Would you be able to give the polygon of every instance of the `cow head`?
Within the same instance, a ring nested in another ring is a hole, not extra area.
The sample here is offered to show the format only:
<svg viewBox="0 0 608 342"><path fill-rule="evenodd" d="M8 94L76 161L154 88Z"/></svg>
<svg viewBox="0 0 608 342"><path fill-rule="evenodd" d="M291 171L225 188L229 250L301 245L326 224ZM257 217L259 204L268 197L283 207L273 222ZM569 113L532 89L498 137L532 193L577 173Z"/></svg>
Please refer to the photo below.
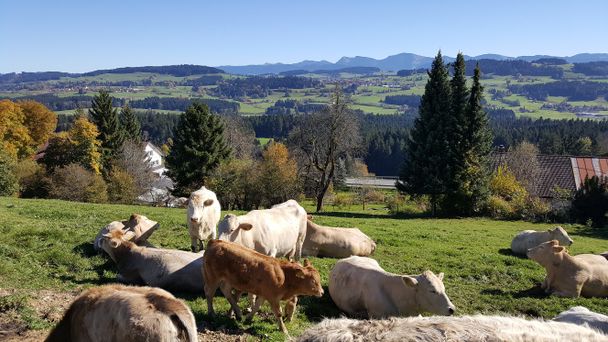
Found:
<svg viewBox="0 0 608 342"><path fill-rule="evenodd" d="M239 222L239 217L235 215L231 214L227 214L218 224L218 231L219 239L222 240L234 242L241 230L249 231L253 228L252 224L243 222Z"/></svg>
<svg viewBox="0 0 608 342"><path fill-rule="evenodd" d="M203 214L205 210L213 205L216 200L212 198L208 198L204 197L197 191L192 193L189 199L188 204L188 210L191 222L200 224L203 219Z"/></svg>
<svg viewBox="0 0 608 342"><path fill-rule="evenodd" d="M559 244L563 246L570 246L573 242L573 240L569 237L567 233L561 226L558 226L553 229L548 230L550 234L552 239L559 241Z"/></svg>
<svg viewBox="0 0 608 342"><path fill-rule="evenodd" d="M563 256L566 252L565 247L559 245L559 240L552 240L543 243L533 248L528 249L527 254L528 258L533 260L546 267L552 264L555 266L559 265L563 259Z"/></svg>
<svg viewBox="0 0 608 342"><path fill-rule="evenodd" d="M444 276L443 272L436 275L432 272L427 270L420 275L415 277L406 276L402 276L402 279L405 286L415 290L417 303L421 312L429 312L440 315L452 315L455 311L455 306L453 305L445 292L445 288L442 281Z"/></svg>
<svg viewBox="0 0 608 342"><path fill-rule="evenodd" d="M114 228L107 233L103 234L101 242L102 249L116 262L116 252L119 248L123 247L127 247L131 244L130 240L134 238L135 234L134 232L118 228Z"/></svg>
<svg viewBox="0 0 608 342"><path fill-rule="evenodd" d="M139 244L146 241L159 226L158 222L149 219L145 216L133 213L128 221L124 221L123 223L127 228L135 233L134 237L131 241L136 242L134 243Z"/></svg>
<svg viewBox="0 0 608 342"><path fill-rule="evenodd" d="M320 297L324 294L324 291L321 284L320 275L318 271L312 265L306 258L302 267L296 263L295 276L299 279L298 288L303 295L309 295L313 296Z"/></svg>

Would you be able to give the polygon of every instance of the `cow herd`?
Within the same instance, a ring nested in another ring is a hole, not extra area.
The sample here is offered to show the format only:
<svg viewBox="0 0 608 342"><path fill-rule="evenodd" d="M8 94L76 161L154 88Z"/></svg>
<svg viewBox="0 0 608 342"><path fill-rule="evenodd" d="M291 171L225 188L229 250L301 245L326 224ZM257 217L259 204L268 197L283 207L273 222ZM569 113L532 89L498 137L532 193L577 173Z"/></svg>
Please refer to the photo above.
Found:
<svg viewBox="0 0 608 342"><path fill-rule="evenodd" d="M370 255L377 249L374 241L356 228L326 227L314 223L303 207L292 199L268 209L251 211L243 215L228 214L220 221L221 206L214 192L203 187L190 195L186 214L192 252L154 247L146 240L159 227L158 223L135 213L129 220L112 222L101 230L94 240L94 249L104 252L117 264L119 282L140 286L107 285L87 290L74 301L60 322L48 337L46 341L196 341L196 324L191 310L167 291L205 295L210 316L214 315L213 299L219 289L230 304L231 310L239 321L244 313L238 303L243 294L248 294L250 306L245 321L250 321L264 302L268 302L281 330L287 334L283 319L291 320L300 296L321 297L324 293L319 273L306 258L299 262L303 256L340 258L330 272L328 289L331 299L342 312L354 318L367 318L371 320L343 319L327 319L306 331L298 340L305 341L426 341L445 340L504 341L545 340L537 332L560 330L559 340L608 341L608 317L577 307L563 313L552 322L500 316L471 316L451 317L457 310L446 294L442 273L437 274L427 270L418 275L403 275L386 272ZM547 269L547 275L541 286L546 292L560 296L608 296L608 261L604 256L587 254L570 256L564 248L573 242L562 227L544 232L525 231L514 237L511 247L514 254L524 254ZM422 317L423 312L441 316Z"/></svg>

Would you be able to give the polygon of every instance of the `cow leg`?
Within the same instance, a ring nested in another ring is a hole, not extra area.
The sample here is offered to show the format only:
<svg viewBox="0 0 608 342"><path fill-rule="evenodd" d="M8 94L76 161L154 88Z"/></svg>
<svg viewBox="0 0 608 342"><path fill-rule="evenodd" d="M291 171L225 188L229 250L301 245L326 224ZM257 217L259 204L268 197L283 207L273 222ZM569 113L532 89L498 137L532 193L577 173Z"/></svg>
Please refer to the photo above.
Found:
<svg viewBox="0 0 608 342"><path fill-rule="evenodd" d="M197 243L198 239L195 237L191 237L191 251L195 253L197 252Z"/></svg>
<svg viewBox="0 0 608 342"><path fill-rule="evenodd" d="M229 302L235 314L237 320L241 321L242 317L242 313L235 298L232 293L232 288L225 284L221 284L220 288L225 297Z"/></svg>
<svg viewBox="0 0 608 342"><path fill-rule="evenodd" d="M248 294L248 298L249 306L245 309L247 312L251 312L252 310L252 308L255 304L257 296L255 294L249 293Z"/></svg>
<svg viewBox="0 0 608 342"><path fill-rule="evenodd" d="M209 316L213 316L215 315L213 307L213 298L216 291L219 286L219 284L217 283L213 283L209 282L209 279L206 279L204 286L204 290L206 298L208 309L208 314Z"/></svg>
<svg viewBox="0 0 608 342"><path fill-rule="evenodd" d="M200 251L204 250L204 247L203 240L200 240L199 238L198 242L199 248L198 250Z"/></svg>
<svg viewBox="0 0 608 342"><path fill-rule="evenodd" d="M295 310L298 300L298 296L293 296L295 297L290 298L285 305L285 309L286 321L289 322L292 320Z"/></svg>
<svg viewBox="0 0 608 342"><path fill-rule="evenodd" d="M246 317L245 322L250 323L251 323L252 320L254 315L258 312L262 305L264 301L265 300L261 297L257 296L255 299L255 301L253 302L251 310Z"/></svg>
<svg viewBox="0 0 608 342"><path fill-rule="evenodd" d="M280 300L278 299L272 299L274 300L269 300L270 305L273 312L278 321L279 327L283 333L284 333L289 336L285 325L284 324L282 316L282 311L280 305Z"/></svg>

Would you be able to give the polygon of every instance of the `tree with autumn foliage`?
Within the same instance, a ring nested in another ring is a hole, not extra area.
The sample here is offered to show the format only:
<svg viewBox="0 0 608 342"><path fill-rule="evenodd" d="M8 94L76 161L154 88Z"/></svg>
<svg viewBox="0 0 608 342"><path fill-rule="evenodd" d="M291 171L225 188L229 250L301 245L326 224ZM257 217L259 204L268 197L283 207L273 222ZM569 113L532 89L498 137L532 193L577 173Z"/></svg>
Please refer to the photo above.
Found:
<svg viewBox="0 0 608 342"><path fill-rule="evenodd" d="M47 140L51 137L57 126L58 119L55 113L39 102L31 100L17 101L18 106L22 109L24 116L24 126L28 129L31 140L31 144L36 148L37 148L46 143Z"/></svg>
<svg viewBox="0 0 608 342"><path fill-rule="evenodd" d="M33 148L32 139L27 128L24 124L25 120L25 114L20 106L15 102L8 100L0 100L0 146L7 156L15 160L23 158L32 154L35 152Z"/></svg>
<svg viewBox="0 0 608 342"><path fill-rule="evenodd" d="M271 142L263 152L263 158L259 165L260 169L258 183L260 194L264 201L263 205L269 207L275 204L280 203L292 198L296 197L299 192L297 169L297 163L295 159L290 156L286 146L277 142Z"/></svg>

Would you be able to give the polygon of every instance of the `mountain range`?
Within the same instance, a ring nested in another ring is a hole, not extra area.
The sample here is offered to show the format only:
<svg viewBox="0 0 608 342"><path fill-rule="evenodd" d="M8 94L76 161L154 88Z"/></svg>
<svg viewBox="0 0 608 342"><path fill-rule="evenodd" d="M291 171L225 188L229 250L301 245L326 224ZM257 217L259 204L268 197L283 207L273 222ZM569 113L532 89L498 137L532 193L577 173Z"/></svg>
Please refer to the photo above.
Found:
<svg viewBox="0 0 608 342"><path fill-rule="evenodd" d="M411 69L426 68L430 67L434 57L429 57L418 55L411 53L401 53L381 59L360 56L352 57L343 57L334 63L324 60L318 61L306 60L296 63L289 64L279 63L270 63L254 65L234 66L225 65L216 67L229 73L246 75L277 74L283 72L295 70L305 70L309 71L320 70L332 70L350 67L376 67L383 71L394 71ZM465 59L521 60L532 61L543 58L558 58L563 59L570 63L581 63L599 61L608 61L608 53L582 53L571 56L561 57L544 55L522 56L512 57L496 54L484 54L476 56L465 56ZM444 56L444 59L447 63L452 61L456 58Z"/></svg>

